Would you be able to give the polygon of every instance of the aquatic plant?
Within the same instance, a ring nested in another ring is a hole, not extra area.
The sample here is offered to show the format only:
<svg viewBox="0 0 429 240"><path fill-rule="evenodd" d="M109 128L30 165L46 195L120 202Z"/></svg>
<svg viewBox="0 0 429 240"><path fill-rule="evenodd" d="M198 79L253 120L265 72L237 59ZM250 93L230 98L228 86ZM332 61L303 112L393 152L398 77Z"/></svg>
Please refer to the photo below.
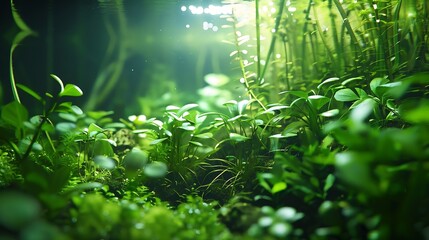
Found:
<svg viewBox="0 0 429 240"><path fill-rule="evenodd" d="M0 123L0 218L1 238L36 237L58 239L90 238L121 239L197 239L361 239L424 238L429 224L427 218L429 193L426 186L429 182L428 113L427 29L419 25L427 21L426 2L417 8L404 1L335 1L309 2L276 1L280 9L270 14L263 10L264 0L246 4L256 15L250 27L235 10L228 18L234 31L231 40L236 49L231 55L238 61L240 77L230 79L246 88L248 98L231 99L223 104L224 109L205 112L197 103L167 106L162 116L151 117L139 114L114 120L113 111L83 111L67 99L84 94L75 84L65 84L57 75L51 75L60 90L41 95L30 87L19 84L12 74L14 101L1 106ZM210 75L205 80L219 91L227 78ZM33 106L19 101L20 91L30 95ZM259 36L273 27L275 31L267 43ZM29 108L38 105L43 111L30 118ZM417 9L415 18L404 18L406 11ZM248 29L258 35L256 39L247 34ZM256 42L253 50L245 43ZM245 51L254 52L251 58ZM282 54L278 57L280 43Z"/></svg>

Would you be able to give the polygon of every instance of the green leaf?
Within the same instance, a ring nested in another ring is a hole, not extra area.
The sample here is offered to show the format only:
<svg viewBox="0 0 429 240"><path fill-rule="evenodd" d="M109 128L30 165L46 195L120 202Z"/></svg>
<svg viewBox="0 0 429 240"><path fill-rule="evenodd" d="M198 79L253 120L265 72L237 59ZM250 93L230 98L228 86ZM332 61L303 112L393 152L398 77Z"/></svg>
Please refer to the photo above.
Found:
<svg viewBox="0 0 429 240"><path fill-rule="evenodd" d="M297 96L297 97L306 99L308 97L308 93L303 91L285 91L283 92L278 93L280 94L287 93L292 95Z"/></svg>
<svg viewBox="0 0 429 240"><path fill-rule="evenodd" d="M65 192L70 193L74 192L79 191L79 192L96 188L100 188L103 187L103 184L96 182L85 182L87 183L82 183L77 185L70 189Z"/></svg>
<svg viewBox="0 0 429 240"><path fill-rule="evenodd" d="M370 88L373 93L377 95L375 96L381 97L380 93L377 92L378 85L379 86L383 84L388 83L388 80L384 78L374 78L370 83Z"/></svg>
<svg viewBox="0 0 429 240"><path fill-rule="evenodd" d="M15 85L23 91L35 98L37 100L41 102L42 102L42 97L37 93L30 88L24 85L18 83L18 84Z"/></svg>
<svg viewBox="0 0 429 240"><path fill-rule="evenodd" d="M77 86L73 84L67 84L62 92L60 92L59 96L61 97L65 96L69 96L74 97L82 96L83 94L82 90Z"/></svg>
<svg viewBox="0 0 429 240"><path fill-rule="evenodd" d="M353 108L350 114L350 118L355 122L362 122L373 112L375 105L376 107L376 102L371 98L367 98Z"/></svg>
<svg viewBox="0 0 429 240"><path fill-rule="evenodd" d="M333 78L329 78L325 80L316 87L319 89L323 86L328 85L332 83L334 83L340 80L339 79L338 77L331 77Z"/></svg>
<svg viewBox="0 0 429 240"><path fill-rule="evenodd" d="M151 143L150 141L150 145L155 145L160 143L168 139L169 138L160 138L162 139L157 139L152 141Z"/></svg>
<svg viewBox="0 0 429 240"><path fill-rule="evenodd" d="M86 112L86 113L89 117L95 119L93 120L98 120L100 119L108 116L114 114L114 111L88 111L90 112Z"/></svg>
<svg viewBox="0 0 429 240"><path fill-rule="evenodd" d="M399 98L408 90L410 83L404 82L395 82L391 83L388 83L378 86L378 88L376 88L382 92L384 97L391 97L396 99Z"/></svg>
<svg viewBox="0 0 429 240"><path fill-rule="evenodd" d="M205 133L203 133L195 135L194 136L194 137L204 139L208 139L213 138L213 133L209 132Z"/></svg>
<svg viewBox="0 0 429 240"><path fill-rule="evenodd" d="M115 168L115 164L116 165L114 160L108 157L100 155L94 157L94 163L99 167L103 169L105 169L110 170Z"/></svg>
<svg viewBox="0 0 429 240"><path fill-rule="evenodd" d="M352 78L351 78L344 80L341 84L344 86L351 84L352 84L356 81L361 81L364 79L361 77L354 77Z"/></svg>
<svg viewBox="0 0 429 240"><path fill-rule="evenodd" d="M189 141L189 145L190 144L197 146L202 147L204 146L202 143L194 141Z"/></svg>
<svg viewBox="0 0 429 240"><path fill-rule="evenodd" d="M339 109L332 109L330 110L329 110L320 114L321 116L326 117L331 117L335 116L339 114Z"/></svg>
<svg viewBox="0 0 429 240"><path fill-rule="evenodd" d="M238 114L240 115L244 115L243 114L245 111L247 107L250 102L249 100L241 100L243 101L239 101L237 105Z"/></svg>
<svg viewBox="0 0 429 240"><path fill-rule="evenodd" d="M75 122L77 121L77 117L73 114L61 112L57 115L61 118L65 120L67 120L71 122Z"/></svg>
<svg viewBox="0 0 429 240"><path fill-rule="evenodd" d="M269 113L274 114L276 110L277 111L284 109L290 108L289 106L281 105L277 105L279 106L274 106L269 108L261 113L260 112L261 116L263 114Z"/></svg>
<svg viewBox="0 0 429 240"><path fill-rule="evenodd" d="M50 75L60 86L60 93L58 94L62 94L62 93L64 90L64 85L61 79L57 76L53 74L50 74Z"/></svg>
<svg viewBox="0 0 429 240"><path fill-rule="evenodd" d="M104 129L94 123L91 123L88 128L88 133L100 133L104 131Z"/></svg>
<svg viewBox="0 0 429 240"><path fill-rule="evenodd" d="M62 133L66 133L72 131L76 128L76 124L75 123L67 122L61 122L57 124L55 128L56 128L56 130Z"/></svg>
<svg viewBox="0 0 429 240"><path fill-rule="evenodd" d="M353 101L357 100L360 98L356 95L357 94L350 89L348 88L345 89L341 89L336 92L334 96L334 98L338 101L342 102Z"/></svg>
<svg viewBox="0 0 429 240"><path fill-rule="evenodd" d="M180 108L177 112L177 116L182 116L185 112L190 110L191 109L198 107L198 104L192 103L191 104L187 104Z"/></svg>
<svg viewBox="0 0 429 240"><path fill-rule="evenodd" d="M71 106L71 110L74 114L78 115L82 115L83 113L82 109L75 105L73 105Z"/></svg>
<svg viewBox="0 0 429 240"><path fill-rule="evenodd" d="M280 207L276 212L276 216L277 216L283 220L286 221L295 221L301 218L302 214L298 213L294 208L290 207Z"/></svg>
<svg viewBox="0 0 429 240"><path fill-rule="evenodd" d="M335 176L331 174L329 174L326 179L325 181L324 188L323 187L324 192L327 192L333 185L335 180Z"/></svg>
<svg viewBox="0 0 429 240"><path fill-rule="evenodd" d="M322 107L327 103L328 103L330 99L324 96L320 95L312 95L308 97L309 101L313 107L317 110L318 110Z"/></svg>
<svg viewBox="0 0 429 240"><path fill-rule="evenodd" d="M238 142L242 142L247 140L251 138L235 133L230 133L229 135L231 140Z"/></svg>
<svg viewBox="0 0 429 240"><path fill-rule="evenodd" d="M166 164L162 162L154 161L146 166L144 170L145 175L149 177L156 178L164 177L167 173L168 169Z"/></svg>
<svg viewBox="0 0 429 240"><path fill-rule="evenodd" d="M269 230L270 234L279 238L284 238L288 235L293 231L291 224L283 222L276 222L269 227Z"/></svg>
<svg viewBox="0 0 429 240"><path fill-rule="evenodd" d="M284 182L276 182L273 186L271 190L271 193L274 194L281 191L285 190L287 188L287 184Z"/></svg>
<svg viewBox="0 0 429 240"><path fill-rule="evenodd" d="M33 32L29 26L28 28L28 26L25 22L20 15L18 11L15 7L15 5L14 1L11 1L11 5L12 15L13 18L15 23L21 31L28 32Z"/></svg>
<svg viewBox="0 0 429 240"><path fill-rule="evenodd" d="M337 169L339 178L347 183L352 186L365 191L370 194L375 194L379 193L379 191L376 183L372 176L371 169L369 164L373 159L373 154L369 153L353 152L349 151L336 154L335 158L336 162L335 164Z"/></svg>
<svg viewBox="0 0 429 240"><path fill-rule="evenodd" d="M414 108L401 111L401 114L406 121L411 123L418 124L428 124L429 122L429 101L422 101L419 105Z"/></svg>
<svg viewBox="0 0 429 240"><path fill-rule="evenodd" d="M99 155L110 156L114 156L114 152L112 147L112 143L113 141L115 145L116 144L113 140L109 139L105 138L107 139L97 139L94 143L92 151L93 156Z"/></svg>
<svg viewBox="0 0 429 240"><path fill-rule="evenodd" d="M133 172L137 171L141 169L147 164L148 160L148 155L146 152L136 149L131 150L133 151L128 152L124 158L122 163L125 168L125 170L129 172Z"/></svg>
<svg viewBox="0 0 429 240"><path fill-rule="evenodd" d="M27 121L28 117L28 112L26 108L20 103L16 101L14 101L4 106L1 113L1 117L4 121L4 122L13 126L19 128L23 127L25 121Z"/></svg>

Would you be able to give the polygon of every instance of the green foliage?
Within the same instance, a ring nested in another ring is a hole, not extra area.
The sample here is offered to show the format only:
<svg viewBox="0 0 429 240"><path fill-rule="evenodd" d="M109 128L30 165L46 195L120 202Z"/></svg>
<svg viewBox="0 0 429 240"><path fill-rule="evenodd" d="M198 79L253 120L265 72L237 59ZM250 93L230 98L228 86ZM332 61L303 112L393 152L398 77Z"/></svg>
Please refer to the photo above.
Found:
<svg viewBox="0 0 429 240"><path fill-rule="evenodd" d="M302 232L292 227L291 223L297 221L303 217L303 213L298 213L295 209L288 207L283 207L279 209L275 210L267 206L260 208L263 215L259 218L258 222L251 226L248 231L248 235L257 238L272 236L273 237L268 239L283 239L292 235L299 237L302 233Z"/></svg>
<svg viewBox="0 0 429 240"><path fill-rule="evenodd" d="M424 42L428 31L419 26L428 15L425 11L402 1L351 2L334 0L321 2L281 2L274 18L255 8L258 35L275 28L266 55L259 35L254 58L247 56L244 45L254 40L245 31L243 20L234 14L227 17L234 31L235 52L230 54L239 62L242 83L250 99L229 100L214 112L199 112L205 108L195 103L166 107L163 116L148 118L143 114L114 122L111 111L88 112L83 110L64 99L82 96L82 90L74 84L64 84L56 75L50 75L59 85L59 92L41 95L30 88L16 82L11 74L12 90L15 100L1 107L0 122L0 218L1 238L14 239L283 239L423 239L427 234L428 223L429 141L427 49ZM29 107L19 101L18 90L27 94L43 108L39 115L29 116ZM225 86L229 80L220 76L208 76L207 82L213 87ZM14 18L20 30L29 30L12 4ZM271 56L278 56L279 44L283 44L284 52L275 61ZM265 4L263 0L255 2L257 7ZM119 75L113 75L110 80L113 84ZM266 56L265 66L259 60ZM120 66L109 71L120 71ZM256 62L256 71L250 68ZM412 15L403 19L405 13Z"/></svg>

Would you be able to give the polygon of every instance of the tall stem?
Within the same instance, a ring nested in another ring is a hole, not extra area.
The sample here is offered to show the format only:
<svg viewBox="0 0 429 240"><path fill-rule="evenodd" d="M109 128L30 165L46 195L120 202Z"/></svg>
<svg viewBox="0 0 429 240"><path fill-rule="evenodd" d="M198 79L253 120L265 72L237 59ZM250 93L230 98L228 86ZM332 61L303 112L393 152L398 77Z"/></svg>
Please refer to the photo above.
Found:
<svg viewBox="0 0 429 240"><path fill-rule="evenodd" d="M273 37L272 37L269 50L267 55L264 67L262 71L261 75L258 76L259 80L258 78L259 83L262 83L265 73L269 64L269 61L274 50L274 46L276 41L278 29L279 29L280 22L285 4L285 0L281 0L279 6L279 11L277 15L275 24Z"/></svg>
<svg viewBox="0 0 429 240"><path fill-rule="evenodd" d="M259 78L261 73L261 54L260 31L260 23L259 4L259 0L255 0L255 13L256 23L255 21L256 27L256 33L257 51L257 78Z"/></svg>

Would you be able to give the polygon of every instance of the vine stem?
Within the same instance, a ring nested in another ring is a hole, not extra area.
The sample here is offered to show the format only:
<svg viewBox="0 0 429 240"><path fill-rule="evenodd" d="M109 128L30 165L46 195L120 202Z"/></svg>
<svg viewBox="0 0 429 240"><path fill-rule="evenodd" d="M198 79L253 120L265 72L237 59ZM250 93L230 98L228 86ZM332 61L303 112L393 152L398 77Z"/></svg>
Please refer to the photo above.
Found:
<svg viewBox="0 0 429 240"><path fill-rule="evenodd" d="M235 38L235 45L237 50L237 54L241 72L243 77L243 84L244 84L247 91L251 98L255 99L255 100L264 110L268 110L267 109L262 102L258 99L256 95L253 91L249 83L248 79L246 75L245 67L240 49L239 43L237 35L237 28L236 24L237 20L234 15L234 13L232 14L233 22L233 29Z"/></svg>

